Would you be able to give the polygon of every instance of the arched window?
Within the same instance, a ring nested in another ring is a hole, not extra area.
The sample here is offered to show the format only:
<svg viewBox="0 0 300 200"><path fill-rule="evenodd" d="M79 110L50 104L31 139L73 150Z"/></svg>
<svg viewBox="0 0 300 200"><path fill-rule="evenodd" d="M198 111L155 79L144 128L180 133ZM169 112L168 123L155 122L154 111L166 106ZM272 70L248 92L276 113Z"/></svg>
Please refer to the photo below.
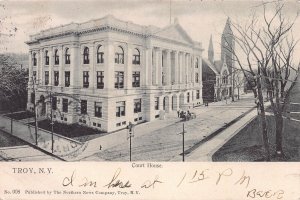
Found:
<svg viewBox="0 0 300 200"><path fill-rule="evenodd" d="M118 46L115 52L115 63L120 64L124 64L124 52L122 47L120 46Z"/></svg>
<svg viewBox="0 0 300 200"><path fill-rule="evenodd" d="M65 64L70 64L70 52L69 48L66 48L65 53Z"/></svg>
<svg viewBox="0 0 300 200"><path fill-rule="evenodd" d="M101 45L100 45L97 50L97 63L104 63L104 47Z"/></svg>
<svg viewBox="0 0 300 200"><path fill-rule="evenodd" d="M47 49L45 52L45 65L49 65L49 57Z"/></svg>
<svg viewBox="0 0 300 200"><path fill-rule="evenodd" d="M85 64L89 64L89 48L87 47L84 48L83 57L83 63Z"/></svg>
<svg viewBox="0 0 300 200"><path fill-rule="evenodd" d="M139 65L140 63L140 52L136 47L133 52L133 57L132 64Z"/></svg>
<svg viewBox="0 0 300 200"><path fill-rule="evenodd" d="M228 84L228 75L227 71L224 71L222 77L222 83L224 84Z"/></svg>
<svg viewBox="0 0 300 200"><path fill-rule="evenodd" d="M196 68L200 67L199 66L199 62L198 58L196 58L195 67Z"/></svg>
<svg viewBox="0 0 300 200"><path fill-rule="evenodd" d="M59 58L58 51L56 48L54 57L55 63L55 65L59 65Z"/></svg>
<svg viewBox="0 0 300 200"><path fill-rule="evenodd" d="M36 66L37 64L37 62L36 53L33 53L33 66Z"/></svg>

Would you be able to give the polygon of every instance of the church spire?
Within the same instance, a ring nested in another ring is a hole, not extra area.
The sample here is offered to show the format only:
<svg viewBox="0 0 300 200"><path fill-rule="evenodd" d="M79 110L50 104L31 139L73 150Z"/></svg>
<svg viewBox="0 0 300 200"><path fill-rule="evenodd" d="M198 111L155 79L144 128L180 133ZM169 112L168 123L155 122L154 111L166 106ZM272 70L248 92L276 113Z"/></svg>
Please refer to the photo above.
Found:
<svg viewBox="0 0 300 200"><path fill-rule="evenodd" d="M226 23L225 28L224 26L223 34L232 34L232 31L230 25L231 27L231 21L229 17L228 16Z"/></svg>
<svg viewBox="0 0 300 200"><path fill-rule="evenodd" d="M212 39L212 35L211 34L210 38L208 50L208 57L209 61L213 64L214 60L214 52Z"/></svg>

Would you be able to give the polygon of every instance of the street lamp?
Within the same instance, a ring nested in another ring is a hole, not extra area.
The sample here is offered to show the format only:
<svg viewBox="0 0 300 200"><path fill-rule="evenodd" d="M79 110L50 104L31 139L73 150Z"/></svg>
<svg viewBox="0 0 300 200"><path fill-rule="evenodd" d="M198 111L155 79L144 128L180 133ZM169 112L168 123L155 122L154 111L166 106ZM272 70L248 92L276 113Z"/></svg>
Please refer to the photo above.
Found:
<svg viewBox="0 0 300 200"><path fill-rule="evenodd" d="M127 139L129 139L129 143L130 151L129 149L130 153L129 151L130 163L131 161L131 155L132 151L131 146L131 138L134 137L134 126L130 121L129 124L127 127L128 131L128 135Z"/></svg>

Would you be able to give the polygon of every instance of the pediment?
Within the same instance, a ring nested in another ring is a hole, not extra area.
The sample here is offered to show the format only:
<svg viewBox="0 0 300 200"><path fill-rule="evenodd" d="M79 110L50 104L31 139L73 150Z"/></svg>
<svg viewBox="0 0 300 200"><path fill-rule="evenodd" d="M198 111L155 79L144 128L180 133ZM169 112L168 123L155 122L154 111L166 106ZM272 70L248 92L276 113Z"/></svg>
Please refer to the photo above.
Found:
<svg viewBox="0 0 300 200"><path fill-rule="evenodd" d="M193 40L191 38L182 27L178 24L173 24L169 26L165 28L164 28L156 33L154 35L158 37L167 39L181 42L191 44L193 44Z"/></svg>

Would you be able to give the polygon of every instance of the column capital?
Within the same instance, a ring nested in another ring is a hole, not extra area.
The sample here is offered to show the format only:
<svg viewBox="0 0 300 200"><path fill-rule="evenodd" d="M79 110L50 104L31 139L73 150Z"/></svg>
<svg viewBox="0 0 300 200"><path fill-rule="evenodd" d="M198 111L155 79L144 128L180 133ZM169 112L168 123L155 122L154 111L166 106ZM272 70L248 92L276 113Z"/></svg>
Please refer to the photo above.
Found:
<svg viewBox="0 0 300 200"><path fill-rule="evenodd" d="M169 49L163 49L164 52L169 53L172 51Z"/></svg>

